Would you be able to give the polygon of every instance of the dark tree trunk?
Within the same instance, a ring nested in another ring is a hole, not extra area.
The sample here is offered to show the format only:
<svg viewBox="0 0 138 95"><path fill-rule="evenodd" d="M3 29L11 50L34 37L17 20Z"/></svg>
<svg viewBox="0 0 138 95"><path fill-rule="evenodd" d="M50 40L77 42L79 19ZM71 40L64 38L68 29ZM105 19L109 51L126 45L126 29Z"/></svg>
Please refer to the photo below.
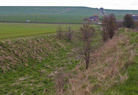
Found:
<svg viewBox="0 0 138 95"><path fill-rule="evenodd" d="M86 63L86 69L88 69L89 65L89 60L87 60Z"/></svg>
<svg viewBox="0 0 138 95"><path fill-rule="evenodd" d="M89 51L86 55L86 69L88 69L89 65L90 57L90 53Z"/></svg>

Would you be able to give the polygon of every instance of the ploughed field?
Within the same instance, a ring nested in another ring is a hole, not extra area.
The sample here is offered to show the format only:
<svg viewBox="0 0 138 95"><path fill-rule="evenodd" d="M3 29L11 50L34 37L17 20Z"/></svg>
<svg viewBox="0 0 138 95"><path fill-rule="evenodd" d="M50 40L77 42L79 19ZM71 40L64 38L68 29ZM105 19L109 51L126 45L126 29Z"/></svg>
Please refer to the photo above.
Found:
<svg viewBox="0 0 138 95"><path fill-rule="evenodd" d="M60 26L65 30L67 30L69 26L74 30L78 30L80 26L80 25L69 24L65 24L61 25L62 24L58 25L60 24L36 24L32 23L34 24L30 23L0 23L0 39L15 38L21 37L32 36L47 34L55 33L58 29L59 25Z"/></svg>

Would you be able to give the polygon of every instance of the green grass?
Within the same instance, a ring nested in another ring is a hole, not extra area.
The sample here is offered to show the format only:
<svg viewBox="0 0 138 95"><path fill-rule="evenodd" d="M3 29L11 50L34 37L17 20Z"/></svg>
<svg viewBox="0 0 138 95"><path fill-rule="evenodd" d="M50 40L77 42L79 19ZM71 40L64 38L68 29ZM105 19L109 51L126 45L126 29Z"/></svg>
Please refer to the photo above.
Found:
<svg viewBox="0 0 138 95"><path fill-rule="evenodd" d="M55 33L57 30L59 26L60 25L54 24L38 24L22 23L0 23L0 39L13 38L22 37L29 36L40 35L44 34ZM78 30L80 26L81 25L75 25L67 24L63 24L65 25L61 25L61 26L65 31L70 25L73 30Z"/></svg>
<svg viewBox="0 0 138 95"><path fill-rule="evenodd" d="M119 85L115 85L113 88L109 89L105 95L138 95L138 61L137 64L132 64L134 65L129 66L128 70L127 68L128 76L129 78L123 83Z"/></svg>

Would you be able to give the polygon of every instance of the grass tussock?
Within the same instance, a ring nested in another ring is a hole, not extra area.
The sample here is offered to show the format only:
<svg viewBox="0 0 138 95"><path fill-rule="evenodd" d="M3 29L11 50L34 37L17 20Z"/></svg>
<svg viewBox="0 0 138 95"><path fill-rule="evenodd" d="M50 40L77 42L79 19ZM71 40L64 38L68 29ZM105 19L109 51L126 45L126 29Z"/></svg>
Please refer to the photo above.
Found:
<svg viewBox="0 0 138 95"><path fill-rule="evenodd" d="M91 64L88 70L85 71L83 65L78 66L74 71L75 72L76 72L75 76L73 76L69 79L70 87L69 92L71 93L68 95L104 95L104 92L111 87L116 84L118 84L124 82L128 77L126 72L125 71L129 65L130 64L132 64L136 54L135 55L135 51L133 45L130 44L130 41L128 37L124 35L118 35L120 36L116 36L111 40L107 41L104 45L94 52L91 57Z"/></svg>

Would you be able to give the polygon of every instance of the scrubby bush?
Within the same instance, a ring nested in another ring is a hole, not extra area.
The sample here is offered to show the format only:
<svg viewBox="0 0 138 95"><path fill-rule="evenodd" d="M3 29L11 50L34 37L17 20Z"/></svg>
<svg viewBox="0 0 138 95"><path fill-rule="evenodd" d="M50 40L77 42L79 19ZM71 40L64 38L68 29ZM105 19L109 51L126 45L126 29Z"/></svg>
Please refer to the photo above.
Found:
<svg viewBox="0 0 138 95"><path fill-rule="evenodd" d="M115 31L117 28L116 19L114 15L115 14L111 14L107 16L104 16L103 21L103 41L107 41L110 37L112 39L115 33Z"/></svg>
<svg viewBox="0 0 138 95"><path fill-rule="evenodd" d="M57 32L57 37L58 39L62 39L70 41L72 41L73 37L73 31L72 31L70 26L66 29L68 30L63 30L61 26L59 26Z"/></svg>
<svg viewBox="0 0 138 95"><path fill-rule="evenodd" d="M124 24L123 22L124 27L129 28L134 28L135 27L135 23L132 16L133 15L127 14L124 16Z"/></svg>

